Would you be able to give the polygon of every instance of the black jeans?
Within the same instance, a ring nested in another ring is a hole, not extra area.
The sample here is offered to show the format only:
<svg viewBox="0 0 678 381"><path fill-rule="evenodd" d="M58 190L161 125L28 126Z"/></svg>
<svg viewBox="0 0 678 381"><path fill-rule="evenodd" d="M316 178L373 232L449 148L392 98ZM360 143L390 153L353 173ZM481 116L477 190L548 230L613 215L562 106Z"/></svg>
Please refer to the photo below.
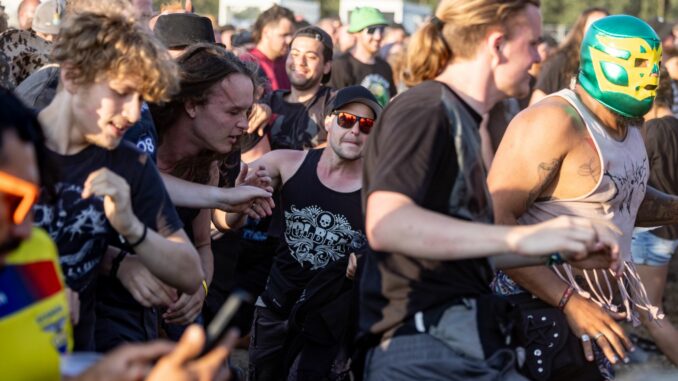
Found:
<svg viewBox="0 0 678 381"><path fill-rule="evenodd" d="M283 318L265 307L256 307L254 314L249 351L249 361L248 380L253 381L268 381L283 380L287 379L287 371L284 367L286 356L285 346L289 329L287 319Z"/></svg>

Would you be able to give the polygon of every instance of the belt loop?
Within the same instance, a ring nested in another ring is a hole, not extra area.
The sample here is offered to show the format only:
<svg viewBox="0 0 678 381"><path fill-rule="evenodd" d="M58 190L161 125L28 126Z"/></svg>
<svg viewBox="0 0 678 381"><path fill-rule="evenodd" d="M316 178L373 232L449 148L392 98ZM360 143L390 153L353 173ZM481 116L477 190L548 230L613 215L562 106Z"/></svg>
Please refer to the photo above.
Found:
<svg viewBox="0 0 678 381"><path fill-rule="evenodd" d="M424 316L422 311L419 311L415 313L414 318L415 322L415 326L418 332L422 333L426 332L426 328L424 322Z"/></svg>
<svg viewBox="0 0 678 381"><path fill-rule="evenodd" d="M467 298L462 298L462 301L466 308L469 310L473 309L473 304L471 299Z"/></svg>

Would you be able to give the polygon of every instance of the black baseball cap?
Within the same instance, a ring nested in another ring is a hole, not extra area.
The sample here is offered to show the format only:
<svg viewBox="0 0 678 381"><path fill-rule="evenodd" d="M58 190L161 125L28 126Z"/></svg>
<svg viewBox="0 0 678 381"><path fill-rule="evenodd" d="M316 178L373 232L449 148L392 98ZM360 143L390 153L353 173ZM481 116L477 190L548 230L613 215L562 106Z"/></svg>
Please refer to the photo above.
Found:
<svg viewBox="0 0 678 381"><path fill-rule="evenodd" d="M339 89L330 103L330 112L333 112L346 105L352 103L360 103L369 107L375 115L375 119L378 118L382 110L382 107L372 93L365 87L359 85L355 85Z"/></svg>
<svg viewBox="0 0 678 381"><path fill-rule="evenodd" d="M190 13L172 13L159 16L155 25L154 33L159 40L169 49L183 49L195 43L216 43L213 27L209 18Z"/></svg>
<svg viewBox="0 0 678 381"><path fill-rule="evenodd" d="M320 28L316 26L310 26L299 29L294 35L292 41L298 37L307 37L315 39L321 42L323 46L323 52L324 62L328 62L332 61L333 55L333 44L331 36L326 32ZM326 83L330 80L331 76L331 68L329 73L322 76L321 83Z"/></svg>

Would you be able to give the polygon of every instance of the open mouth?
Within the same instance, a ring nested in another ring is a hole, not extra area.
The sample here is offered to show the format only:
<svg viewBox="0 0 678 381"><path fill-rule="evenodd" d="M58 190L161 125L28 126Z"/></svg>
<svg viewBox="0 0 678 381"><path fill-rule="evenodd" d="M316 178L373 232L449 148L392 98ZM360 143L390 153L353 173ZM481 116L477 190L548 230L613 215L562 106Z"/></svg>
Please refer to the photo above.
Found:
<svg viewBox="0 0 678 381"><path fill-rule="evenodd" d="M649 84L644 86L644 89L649 91L656 90L658 86L657 85Z"/></svg>

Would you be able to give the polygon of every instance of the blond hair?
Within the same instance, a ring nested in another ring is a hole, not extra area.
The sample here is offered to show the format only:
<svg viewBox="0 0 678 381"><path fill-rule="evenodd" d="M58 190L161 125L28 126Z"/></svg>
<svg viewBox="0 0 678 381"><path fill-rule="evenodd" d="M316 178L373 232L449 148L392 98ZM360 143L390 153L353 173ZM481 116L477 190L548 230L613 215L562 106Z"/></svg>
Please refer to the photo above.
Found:
<svg viewBox="0 0 678 381"><path fill-rule="evenodd" d="M539 6L539 0L442 0L436 10L435 16L442 24L440 31L433 20L424 24L411 38L407 51L405 71L403 75L405 83L409 86L413 86L426 80L432 79L439 75L453 58L471 58L475 53L480 43L491 28L499 27L508 30L515 15L524 10L528 4Z"/></svg>
<svg viewBox="0 0 678 381"><path fill-rule="evenodd" d="M65 21L60 32L59 39L55 42L52 53L53 60L68 69L66 73L68 79L79 85L93 83L103 78L114 78L127 77L138 78L138 90L145 100L152 102L167 101L178 88L178 69L166 50L155 38L148 29L121 14L115 15L106 15L88 12L69 15Z"/></svg>

